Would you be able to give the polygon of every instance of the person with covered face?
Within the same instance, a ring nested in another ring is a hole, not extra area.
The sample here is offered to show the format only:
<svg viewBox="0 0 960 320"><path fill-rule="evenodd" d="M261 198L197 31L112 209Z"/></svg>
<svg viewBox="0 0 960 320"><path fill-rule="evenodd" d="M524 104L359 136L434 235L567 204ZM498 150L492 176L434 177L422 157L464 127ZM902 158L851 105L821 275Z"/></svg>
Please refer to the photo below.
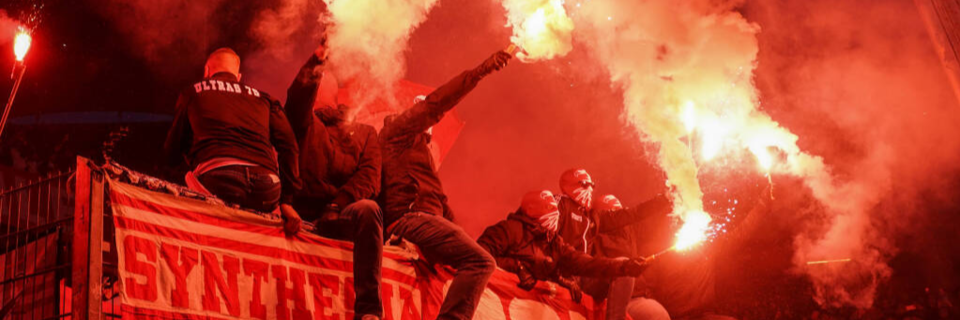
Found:
<svg viewBox="0 0 960 320"><path fill-rule="evenodd" d="M372 126L347 120L350 108L337 102L338 85L335 79L325 68L326 48L322 42L301 69L288 90L285 112L290 122L300 147L300 171L305 188L294 198L294 207L306 219L315 223L316 231L320 236L354 242L353 263L355 298L355 319L369 320L384 317L380 286L383 243L383 223L382 212L378 204L373 200L379 192L381 181L381 153L376 131Z"/></svg>
<svg viewBox="0 0 960 320"><path fill-rule="evenodd" d="M482 293L495 267L494 259L461 228L453 223L453 215L447 203L429 146L431 138L430 129L435 125L485 77L491 73L504 67L513 55L499 50L475 68L465 71L437 89L398 115L387 117L379 136L383 154L383 192L381 196L387 233L407 240L416 245L428 261L446 264L456 269L456 274L440 307L439 319L472 319Z"/></svg>
<svg viewBox="0 0 960 320"><path fill-rule="evenodd" d="M262 212L271 212L278 208L285 222L284 229L289 235L298 232L301 224L300 217L292 205L293 197L301 186L299 171L297 142L279 101L268 94L240 81L240 56L230 48L220 48L209 55L204 68L204 78L183 90L177 100L175 117L164 144L164 148L169 164L175 166L186 160L188 165L194 169L186 175L187 186L201 193L214 195L228 203Z"/></svg>
<svg viewBox="0 0 960 320"><path fill-rule="evenodd" d="M636 277L646 269L647 264L642 258L626 259L612 259L592 256L576 249L566 243L557 234L557 217L560 213L554 195L548 190L528 192L523 198L520 208L505 219L486 229L477 242L495 258L500 268L518 275L519 287L526 290L532 289L538 281L553 281L567 287L575 301L580 302L579 285L571 279L575 276L583 276L600 278L619 277Z"/></svg>
<svg viewBox="0 0 960 320"><path fill-rule="evenodd" d="M610 208L600 208L603 210L594 210L594 182L585 169L569 169L562 174L560 180L561 195L557 196L559 210L558 227L560 236L578 250L588 254L597 254L597 240L601 234L611 233L641 222L650 217L668 215L672 210L672 203L667 197L659 196L631 208L611 206L619 201L609 203ZM625 319L626 310L634 284L634 277L600 278L582 277L579 281L585 292L598 299L608 298L606 319ZM611 258L626 258L627 256L607 256Z"/></svg>

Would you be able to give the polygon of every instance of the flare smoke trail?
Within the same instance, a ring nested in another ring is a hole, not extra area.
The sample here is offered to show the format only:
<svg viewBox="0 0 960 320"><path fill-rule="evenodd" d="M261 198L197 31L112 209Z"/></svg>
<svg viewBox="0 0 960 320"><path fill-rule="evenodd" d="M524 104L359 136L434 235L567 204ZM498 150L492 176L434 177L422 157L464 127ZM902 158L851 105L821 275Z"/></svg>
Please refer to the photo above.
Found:
<svg viewBox="0 0 960 320"><path fill-rule="evenodd" d="M757 35L761 28L733 10L740 3L706 1L658 1L587 1L574 13L579 32L575 35L607 69L613 82L624 91L624 118L638 130L645 140L658 146L657 161L668 177L667 185L674 190L676 213L688 219L703 209L698 169L714 158L754 154L761 170L800 177L833 219L824 222L825 235L818 239L798 238L795 260L799 264L809 260L828 259L838 255L852 258L854 262L843 268L825 268L807 271L816 288L818 302L831 305L848 304L863 308L870 307L878 283L889 276L889 270L879 249L866 243L876 238L870 229L868 210L876 203L884 189L871 187L883 183L884 176L859 175L859 180L837 181L820 157L805 153L797 145L798 137L760 110L760 98L753 83L758 51ZM786 161L771 163L771 146L786 154Z"/></svg>
<svg viewBox="0 0 960 320"><path fill-rule="evenodd" d="M431 8L436 4L438 0L391 0L387 1L373 0L323 0L327 3L328 15L325 19L329 24L327 45L329 49L328 61L341 82L348 81L356 85L357 92L356 96L364 98L356 101L358 110L376 99L393 100L393 87L405 74L405 65L404 54L407 49L408 41L413 30L423 22Z"/></svg>
<svg viewBox="0 0 960 320"><path fill-rule="evenodd" d="M15 33L20 24L16 20L9 18L4 10L0 10L0 44L5 44L9 42L14 39Z"/></svg>
<svg viewBox="0 0 960 320"><path fill-rule="evenodd" d="M530 62L541 60L547 60L566 55L572 50L572 32L574 28L573 21L568 17L561 0L503 0L502 4L507 12L507 27L513 27L513 34L510 41L524 50L516 55L521 61Z"/></svg>

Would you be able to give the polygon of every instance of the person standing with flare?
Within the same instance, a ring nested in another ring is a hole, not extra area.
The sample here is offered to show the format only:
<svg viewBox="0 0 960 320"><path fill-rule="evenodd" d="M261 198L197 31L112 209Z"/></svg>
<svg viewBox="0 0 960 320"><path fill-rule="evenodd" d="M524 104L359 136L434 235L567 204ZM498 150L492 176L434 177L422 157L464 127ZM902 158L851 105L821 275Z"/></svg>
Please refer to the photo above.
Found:
<svg viewBox="0 0 960 320"><path fill-rule="evenodd" d="M648 264L643 258L629 259L611 259L591 256L578 250L567 244L558 236L556 219L560 214L553 194L547 190L529 192L524 195L520 208L514 213L509 214L507 219L487 228L477 242L495 258L499 267L507 271L518 275L519 287L525 290L532 290L538 281L553 281L568 288L574 301L579 302L581 297L579 286L571 277L576 276L584 276L600 278L615 277L627 277L631 279L639 275L646 269Z"/></svg>
<svg viewBox="0 0 960 320"><path fill-rule="evenodd" d="M383 246L382 210L373 200L379 192L381 181L381 153L376 131L372 126L347 120L350 107L336 103L338 86L334 77L326 71L327 49L324 40L303 66L288 90L285 110L300 147L300 170L304 188L294 199L294 208L306 219L315 223L316 233L325 237L354 242L353 258L354 288L356 294L354 307L356 320L376 320L384 317L381 293L381 265Z"/></svg>
<svg viewBox="0 0 960 320"><path fill-rule="evenodd" d="M431 128L435 125L486 76L503 68L513 56L499 50L475 68L461 73L400 114L387 117L379 137L383 153L383 192L381 197L387 233L408 240L417 246L427 260L453 266L457 271L440 308L438 319L472 319L484 289L495 268L495 260L461 228L453 223L453 214L447 203L428 144L431 138Z"/></svg>

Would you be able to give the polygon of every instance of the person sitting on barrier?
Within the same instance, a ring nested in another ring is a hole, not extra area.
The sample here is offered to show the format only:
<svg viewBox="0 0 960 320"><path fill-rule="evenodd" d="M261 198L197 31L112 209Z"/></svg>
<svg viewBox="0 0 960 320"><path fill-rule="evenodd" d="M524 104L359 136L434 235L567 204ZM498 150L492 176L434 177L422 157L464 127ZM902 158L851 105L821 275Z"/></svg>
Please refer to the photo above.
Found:
<svg viewBox="0 0 960 320"><path fill-rule="evenodd" d="M579 302L581 295L579 285L570 277L577 276L585 276L601 278L624 277L635 277L641 274L648 265L643 258L614 259L591 256L574 248L565 242L557 233L559 210L553 194L547 190L530 192L524 195L520 208L505 219L486 229L477 242L494 256L500 268L518 275L519 287L526 290L531 290L538 280L547 280L556 282L568 288L574 300Z"/></svg>
<svg viewBox="0 0 960 320"><path fill-rule="evenodd" d="M326 47L322 40L320 45L302 68L288 90L285 112L300 144L300 171L304 186L302 191L295 197L294 206L304 219L315 222L316 232L321 236L354 242L353 263L355 299L355 319L378 319L384 316L380 287L383 244L382 210L373 199L379 192L381 181L381 153L376 131L372 126L349 121L347 115L349 108L336 104L337 86L335 78L325 70Z"/></svg>
<svg viewBox="0 0 960 320"><path fill-rule="evenodd" d="M194 170L186 174L187 185L196 191L214 195L226 202L262 212L272 212L279 206L281 215L285 221L283 230L292 235L300 230L300 218L292 206L293 196L301 187L298 164L298 148L295 137L279 102L268 94L240 82L240 58L231 48L221 48L209 55L204 70L204 79L183 90L177 101L175 118L164 145L168 161L175 166L185 159Z"/></svg>
<svg viewBox="0 0 960 320"><path fill-rule="evenodd" d="M447 204L429 146L431 137L430 128L435 125L487 75L504 67L512 56L503 50L495 53L474 69L468 70L455 77L400 114L387 117L379 136L383 153L383 193L381 197L387 233L409 241L418 247L427 260L453 266L457 271L439 310L439 319L472 319L487 283L495 268L495 263L492 257L482 248L461 228L453 223L452 212Z"/></svg>

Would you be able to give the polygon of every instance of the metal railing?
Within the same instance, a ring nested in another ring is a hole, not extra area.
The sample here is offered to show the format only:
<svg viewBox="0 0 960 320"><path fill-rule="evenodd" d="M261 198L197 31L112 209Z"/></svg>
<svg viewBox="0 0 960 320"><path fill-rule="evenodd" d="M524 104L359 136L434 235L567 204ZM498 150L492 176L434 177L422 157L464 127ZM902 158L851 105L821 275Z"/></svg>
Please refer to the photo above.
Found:
<svg viewBox="0 0 960 320"><path fill-rule="evenodd" d="M73 186L69 183L74 171L63 171L5 188L0 189L0 266L0 319L57 319L71 316L68 293L70 266L68 234L73 225Z"/></svg>

